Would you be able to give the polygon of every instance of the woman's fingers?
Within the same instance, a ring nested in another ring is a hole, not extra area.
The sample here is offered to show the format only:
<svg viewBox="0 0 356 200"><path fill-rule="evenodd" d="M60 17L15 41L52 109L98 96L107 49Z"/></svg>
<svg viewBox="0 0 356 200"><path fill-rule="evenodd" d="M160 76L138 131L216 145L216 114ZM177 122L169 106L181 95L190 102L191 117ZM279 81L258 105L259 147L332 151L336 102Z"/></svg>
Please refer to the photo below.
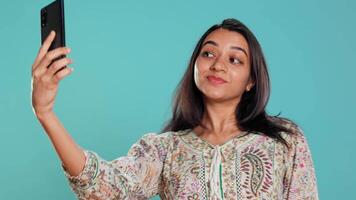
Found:
<svg viewBox="0 0 356 200"><path fill-rule="evenodd" d="M40 76L44 74L48 69L47 67L51 64L54 59L60 56L68 54L70 51L70 49L66 47L59 47L61 48L57 48L51 51L50 51L44 55L38 66L38 67L35 68L34 74L38 76Z"/></svg>
<svg viewBox="0 0 356 200"><path fill-rule="evenodd" d="M40 48L37 56L35 60L33 66L32 64L32 69L34 70L40 62L45 54L46 54L53 41L55 37L55 32L53 31L51 31L50 34L49 34Z"/></svg>
<svg viewBox="0 0 356 200"><path fill-rule="evenodd" d="M52 78L55 73L62 68L71 63L72 63L72 60L69 58L64 58L60 59L56 61L51 65L50 66L46 72L45 72L44 76L48 76Z"/></svg>
<svg viewBox="0 0 356 200"><path fill-rule="evenodd" d="M71 68L67 67L63 69L56 73L53 78L55 82L56 83L57 83L72 72L73 70L73 68Z"/></svg>

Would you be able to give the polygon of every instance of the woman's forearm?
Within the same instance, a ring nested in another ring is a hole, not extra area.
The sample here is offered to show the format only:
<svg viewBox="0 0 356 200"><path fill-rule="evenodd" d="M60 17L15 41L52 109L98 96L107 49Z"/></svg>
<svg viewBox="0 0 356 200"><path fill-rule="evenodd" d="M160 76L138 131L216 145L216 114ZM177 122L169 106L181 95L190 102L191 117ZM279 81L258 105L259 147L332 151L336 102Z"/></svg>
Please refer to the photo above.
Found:
<svg viewBox="0 0 356 200"><path fill-rule="evenodd" d="M75 142L57 117L54 112L43 114L36 114L37 117L50 139L58 155L61 160L63 165L70 175L76 176L83 170L85 163L85 156L83 151Z"/></svg>

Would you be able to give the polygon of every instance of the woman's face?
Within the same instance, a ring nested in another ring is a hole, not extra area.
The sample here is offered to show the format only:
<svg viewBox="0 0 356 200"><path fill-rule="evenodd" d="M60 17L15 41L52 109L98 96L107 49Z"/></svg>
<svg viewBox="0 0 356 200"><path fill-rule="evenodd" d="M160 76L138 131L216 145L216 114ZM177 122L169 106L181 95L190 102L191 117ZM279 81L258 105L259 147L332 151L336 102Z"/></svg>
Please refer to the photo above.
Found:
<svg viewBox="0 0 356 200"><path fill-rule="evenodd" d="M250 76L249 48L247 42L243 36L239 33L220 28L219 28L208 35L203 42L201 50L196 60L194 68L194 80L199 90L203 93L206 100L220 101L239 101L243 93L251 88L253 84Z"/></svg>

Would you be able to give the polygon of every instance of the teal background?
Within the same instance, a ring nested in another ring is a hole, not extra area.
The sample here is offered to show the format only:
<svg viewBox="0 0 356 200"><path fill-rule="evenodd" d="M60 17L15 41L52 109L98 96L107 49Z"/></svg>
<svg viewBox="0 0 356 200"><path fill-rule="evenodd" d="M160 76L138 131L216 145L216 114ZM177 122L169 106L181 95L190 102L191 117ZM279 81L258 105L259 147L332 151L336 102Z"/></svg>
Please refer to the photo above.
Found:
<svg viewBox="0 0 356 200"><path fill-rule="evenodd" d="M83 147L94 150L107 160L125 155L132 144L146 132L158 132L170 115L170 104L173 90L182 76L197 40L212 24L219 23L225 18L232 17L242 20L257 36L266 55L272 84L272 91L267 110L272 115L282 112L282 116L289 117L303 128L311 149L316 171L320 199L328 200L356 198L356 193L354 188L356 163L354 158L356 137L355 118L356 107L355 80L356 66L355 56L356 50L355 1L254 1L127 1L73 1L65 1L67 45L73 49L70 56L73 60L74 72L62 81L55 105L55 112L76 141ZM60 162L48 138L32 112L30 94L31 67L40 45L39 9L52 1L47 0L1 1L0 12L0 122L0 150L1 154L0 175L0 189L1 199L27 199L48 200L75 199L60 167Z"/></svg>

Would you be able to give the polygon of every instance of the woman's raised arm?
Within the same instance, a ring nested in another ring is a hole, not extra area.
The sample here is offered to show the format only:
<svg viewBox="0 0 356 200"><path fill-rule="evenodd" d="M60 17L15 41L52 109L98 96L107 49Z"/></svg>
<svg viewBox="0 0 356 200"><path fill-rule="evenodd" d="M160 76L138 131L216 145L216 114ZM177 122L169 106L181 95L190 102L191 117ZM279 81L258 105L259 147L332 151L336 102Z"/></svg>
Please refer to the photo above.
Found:
<svg viewBox="0 0 356 200"><path fill-rule="evenodd" d="M76 175L80 173L84 167L85 161L85 157L84 153L78 145L74 141L54 113L53 108L60 80L61 80L72 72L71 68L65 66L73 62L68 57L57 59L57 58L70 52L70 48L62 47L49 51L48 50L55 37L55 32L52 31L40 48L37 56L32 66L32 105L34 113L45 130L63 164L71 175Z"/></svg>
<svg viewBox="0 0 356 200"><path fill-rule="evenodd" d="M169 137L153 134L147 134L131 147L127 156L120 157L112 161L106 161L93 151L86 150L77 145L53 111L53 107L59 84L59 81L72 72L71 68L65 66L71 63L70 58L63 58L56 60L59 56L68 54L70 51L66 46L49 51L48 50L55 36L55 32L52 32L41 47L39 52L32 67L32 104L34 112L36 116L48 135L61 161L64 172L69 181L71 187L79 199L95 199L99 200L116 199L146 199L157 194L159 191L161 180L161 174L165 158L168 141L164 140Z"/></svg>

